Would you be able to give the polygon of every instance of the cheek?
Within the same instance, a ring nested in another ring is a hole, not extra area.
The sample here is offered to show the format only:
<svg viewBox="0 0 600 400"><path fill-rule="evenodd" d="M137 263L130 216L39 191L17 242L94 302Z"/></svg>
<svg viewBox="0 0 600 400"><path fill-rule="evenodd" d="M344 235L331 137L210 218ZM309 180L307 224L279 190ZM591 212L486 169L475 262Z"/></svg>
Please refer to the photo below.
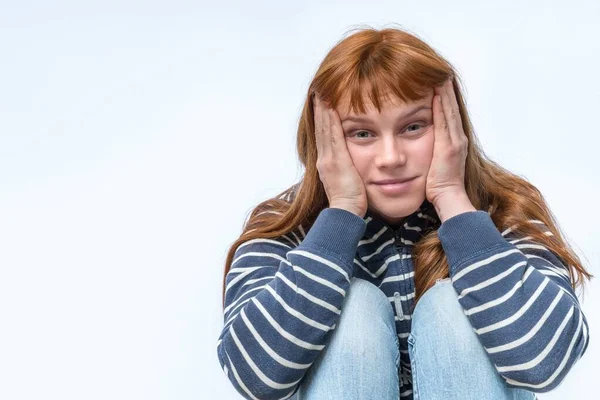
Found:
<svg viewBox="0 0 600 400"><path fill-rule="evenodd" d="M372 161L373 156L367 148L363 146L354 146L348 142L347 143L348 150L353 163L360 176L364 179L367 173L369 166Z"/></svg>
<svg viewBox="0 0 600 400"><path fill-rule="evenodd" d="M431 162L433 156L434 140L433 130L426 135L421 138L416 145L414 149L415 151L416 158L421 166L428 168Z"/></svg>

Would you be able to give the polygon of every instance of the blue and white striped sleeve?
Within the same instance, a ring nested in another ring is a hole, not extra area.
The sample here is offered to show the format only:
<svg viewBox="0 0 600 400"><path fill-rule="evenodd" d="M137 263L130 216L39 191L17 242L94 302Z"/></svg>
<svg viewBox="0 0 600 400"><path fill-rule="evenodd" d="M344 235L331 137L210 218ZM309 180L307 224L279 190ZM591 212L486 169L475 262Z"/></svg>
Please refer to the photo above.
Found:
<svg viewBox="0 0 600 400"><path fill-rule="evenodd" d="M510 228L501 233L494 224L488 213L483 211L461 213L445 221L440 227L438 234L448 260L452 284L457 292L459 301L486 351L499 373L510 387L522 388L534 392L547 392L557 387L580 357L585 353L588 343L588 325L577 298L570 284L569 273L562 261L552 252L529 237L517 237ZM530 221L540 224L547 235L552 235L541 221Z"/></svg>
<svg viewBox="0 0 600 400"><path fill-rule="evenodd" d="M340 317L342 303L353 275L353 262L357 246L366 228L365 220L348 211L335 208L325 208L304 238L301 226L297 236L294 232L276 239L256 239L245 242L237 248L231 267L226 276L226 287L224 307L224 325L217 343L217 353L222 369L237 391L246 399L285 399L293 395L305 373L324 348Z"/></svg>

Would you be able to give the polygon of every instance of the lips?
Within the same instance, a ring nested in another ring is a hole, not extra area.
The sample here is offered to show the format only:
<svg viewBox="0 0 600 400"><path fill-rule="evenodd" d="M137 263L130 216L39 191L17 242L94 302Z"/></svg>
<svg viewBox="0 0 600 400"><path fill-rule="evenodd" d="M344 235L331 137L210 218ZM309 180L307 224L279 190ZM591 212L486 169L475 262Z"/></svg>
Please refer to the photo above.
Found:
<svg viewBox="0 0 600 400"><path fill-rule="evenodd" d="M412 183L417 177L412 178L400 179L388 179L374 182L378 190L386 196L392 196L394 197L401 196L411 191Z"/></svg>
<svg viewBox="0 0 600 400"><path fill-rule="evenodd" d="M374 182L374 184L383 185L390 184L394 184L403 183L411 180L417 177L410 177L412 178L396 179L390 179L382 180Z"/></svg>

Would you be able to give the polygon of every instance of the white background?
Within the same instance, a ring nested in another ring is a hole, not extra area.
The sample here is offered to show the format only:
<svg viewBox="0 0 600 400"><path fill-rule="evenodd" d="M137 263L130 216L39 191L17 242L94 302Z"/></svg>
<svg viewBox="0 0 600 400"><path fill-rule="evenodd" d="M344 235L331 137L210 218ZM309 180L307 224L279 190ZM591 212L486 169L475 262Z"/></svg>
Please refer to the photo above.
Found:
<svg viewBox="0 0 600 400"><path fill-rule="evenodd" d="M526 4L465 1L321 1L296 2L108 1L1 2L0 20L0 399L235 399L239 397L219 367L215 346L222 324L220 303L222 274L227 249L240 233L243 223L253 206L296 182L302 174L295 152L295 135L301 106L311 77L327 51L351 29L366 24L378 28L396 23L420 36L454 63L464 80L469 111L485 152L496 161L530 180L541 190L565 233L591 272L600 275L598 146L599 122L600 4L596 1L530 1ZM600 352L600 286L597 279L589 285L582 299L592 338L586 354L557 389L540 399L596 399L600 388L596 365Z"/></svg>

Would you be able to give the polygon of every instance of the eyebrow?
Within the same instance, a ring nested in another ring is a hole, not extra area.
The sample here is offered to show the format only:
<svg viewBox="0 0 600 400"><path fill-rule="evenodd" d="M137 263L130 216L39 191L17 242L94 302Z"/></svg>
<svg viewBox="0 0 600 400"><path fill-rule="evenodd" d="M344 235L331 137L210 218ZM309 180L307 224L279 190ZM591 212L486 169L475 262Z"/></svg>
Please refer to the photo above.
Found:
<svg viewBox="0 0 600 400"><path fill-rule="evenodd" d="M426 105L422 105L405 114L398 119L404 119L412 116L418 112L424 109L431 109L431 107ZM370 122L370 119L365 117L355 116L349 116L340 122L343 123L347 121L362 122Z"/></svg>

